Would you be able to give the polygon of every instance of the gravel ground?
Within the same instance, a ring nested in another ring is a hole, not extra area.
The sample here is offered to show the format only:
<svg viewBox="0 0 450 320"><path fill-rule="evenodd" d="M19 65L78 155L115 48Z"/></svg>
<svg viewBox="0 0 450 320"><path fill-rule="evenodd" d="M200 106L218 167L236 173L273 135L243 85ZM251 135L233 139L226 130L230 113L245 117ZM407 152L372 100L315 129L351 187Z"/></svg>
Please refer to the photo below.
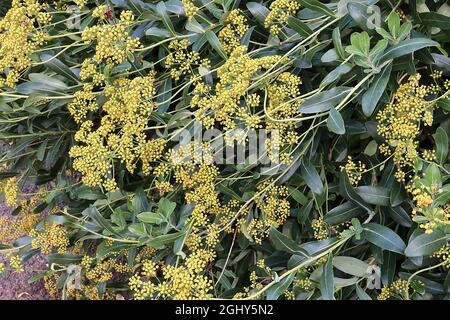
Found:
<svg viewBox="0 0 450 320"><path fill-rule="evenodd" d="M42 279L29 285L27 281L30 276L33 275L33 270L41 269L45 268L46 263L43 257L39 255L36 255L25 263L24 266L25 272L17 273L10 273L5 277L0 276L0 300L41 300L50 299L44 288ZM6 215L10 215L12 210L5 205L4 201L0 201L0 216ZM0 261L5 262L4 257L0 256Z"/></svg>

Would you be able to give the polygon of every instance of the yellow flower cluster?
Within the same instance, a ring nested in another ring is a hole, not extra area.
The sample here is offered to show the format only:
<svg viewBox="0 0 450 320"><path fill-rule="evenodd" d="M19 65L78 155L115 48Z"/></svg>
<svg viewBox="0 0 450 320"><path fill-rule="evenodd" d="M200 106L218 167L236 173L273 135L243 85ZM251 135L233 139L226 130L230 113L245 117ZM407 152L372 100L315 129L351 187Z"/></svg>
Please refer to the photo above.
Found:
<svg viewBox="0 0 450 320"><path fill-rule="evenodd" d="M53 0L51 4L57 11L67 11L69 4L64 2L64 0ZM75 4L77 4L77 0L74 0ZM83 0L86 1L88 0Z"/></svg>
<svg viewBox="0 0 450 320"><path fill-rule="evenodd" d="M230 53L239 46L242 38L248 30L248 26L246 17L242 13L241 9L235 9L230 11L224 22L224 28L222 28L218 35L220 41L223 48L226 52Z"/></svg>
<svg viewBox="0 0 450 320"><path fill-rule="evenodd" d="M378 132L386 141L389 147L384 146L380 147L380 151L387 155L393 154L396 165L400 168L413 165L417 155L417 150L418 145L417 138L421 131L421 125L431 126L433 121L432 113L433 105L430 105L425 99L432 89L428 86L419 83L421 77L419 73L413 76L410 76L408 82L400 85L400 86L395 94L393 103L389 103L384 109L377 114L378 126ZM394 148L392 152L390 148Z"/></svg>
<svg viewBox="0 0 450 320"><path fill-rule="evenodd" d="M432 254L432 256L441 260L445 268L450 268L450 245L448 244L446 244L438 250Z"/></svg>
<svg viewBox="0 0 450 320"><path fill-rule="evenodd" d="M2 262L0 262L0 275L6 271L6 267L4 263Z"/></svg>
<svg viewBox="0 0 450 320"><path fill-rule="evenodd" d="M202 164L197 168L187 165L183 165L178 167L175 173L176 181L182 185L183 189L187 191L185 197L187 203L195 203L195 207L189 220L191 221L195 227L200 227L205 226L208 222L208 216L210 215L219 213L220 207L220 203L218 197L218 193L215 188L215 182L218 175L218 168L213 165Z"/></svg>
<svg viewBox="0 0 450 320"><path fill-rule="evenodd" d="M248 115L247 110L241 106L241 99L245 97L249 88L252 83L252 78L259 70L269 68L281 58L277 56L272 56L252 59L246 53L248 48L244 46L239 46L231 53L229 58L218 70L218 77L219 81L215 87L215 93L210 93L211 89L202 83L198 83L194 90L194 95L191 102L191 107L196 108L195 115L196 119L202 122L208 128L213 127L215 122L217 122L226 128L233 129L237 126L234 120L235 116L245 119Z"/></svg>
<svg viewBox="0 0 450 320"><path fill-rule="evenodd" d="M75 4L81 8L82 8L87 5L88 0L74 0Z"/></svg>
<svg viewBox="0 0 450 320"><path fill-rule="evenodd" d="M189 20L193 18L199 9L192 0L182 0L182 1L184 8L185 14L188 18Z"/></svg>
<svg viewBox="0 0 450 320"><path fill-rule="evenodd" d="M28 207L23 207L19 215L16 217L0 216L0 243L6 244L12 242L20 237L28 235L35 226L41 219L39 215L31 212L33 210L26 210L29 208L36 208L30 203Z"/></svg>
<svg viewBox="0 0 450 320"><path fill-rule="evenodd" d="M341 171L346 172L347 175L351 184L356 187L361 179L362 179L362 176L366 169L365 164L360 161L357 163L354 162L351 156L348 156L347 159L345 166L341 166Z"/></svg>
<svg viewBox="0 0 450 320"><path fill-rule="evenodd" d="M380 152L386 155L392 155L397 168L395 176L399 182L405 182L406 175L405 168L413 167L418 155L417 149L419 145L418 138L421 133L421 126L431 126L433 122L433 112L434 105L426 100L428 95L436 94L446 88L446 83L441 87L437 82L442 76L442 72L436 71L430 74L437 84L424 85L420 84L421 75L417 74L410 77L406 83L400 85L394 97L393 103L388 104L377 116L378 122L378 133L385 138L387 145L380 146ZM428 234L438 227L449 223L450 217L445 207L440 207L434 204L434 199L441 191L437 185L427 186L423 184L418 176L407 176L412 179L406 187L407 191L412 194L416 206L413 210L413 218ZM436 153L432 150L424 150L421 157L428 161L433 161Z"/></svg>
<svg viewBox="0 0 450 320"><path fill-rule="evenodd" d="M290 16L295 15L298 10L300 9L300 5L297 1L293 0L274 0L270 5L269 9L270 9L269 13L265 20L265 27L270 29L271 33L276 36L280 33L281 29L281 25L287 24L287 18Z"/></svg>
<svg viewBox="0 0 450 320"><path fill-rule="evenodd" d="M254 218L247 224L240 227L246 227L249 235L251 235L256 243L260 244L263 238L267 236L269 228L273 227L277 228L285 222L290 215L290 204L287 198L289 194L287 186L278 186L271 180L266 180L266 181L258 185L257 189L262 195L255 200L257 207L261 212L258 218Z"/></svg>
<svg viewBox="0 0 450 320"><path fill-rule="evenodd" d="M184 165L191 168L197 164L212 164L213 160L212 155L212 151L210 143L206 142L202 143L201 144L195 141L189 142L191 143L183 144L174 149L169 150L168 154L166 155L169 161L172 166ZM159 167L155 168L155 175L157 171L161 173L168 171L167 164L162 163Z"/></svg>
<svg viewBox="0 0 450 320"><path fill-rule="evenodd" d="M22 73L32 65L31 55L36 49L47 41L48 35L41 29L51 22L51 15L45 11L46 5L40 3L36 0L13 0L11 7L5 15L0 21L0 87L6 86L14 88Z"/></svg>
<svg viewBox="0 0 450 320"><path fill-rule="evenodd" d="M19 190L16 176L5 179L5 180L0 182L0 192L3 192L5 195L6 204L9 206L17 206L18 204L18 194Z"/></svg>
<svg viewBox="0 0 450 320"><path fill-rule="evenodd" d="M95 7L92 13L92 17L95 18L103 19L107 18L106 13L108 12L109 8L109 7L105 5L102 5Z"/></svg>
<svg viewBox="0 0 450 320"><path fill-rule="evenodd" d="M413 220L419 223L419 227L425 230L425 233L430 234L438 227L444 227L444 228L450 224L450 205L438 206L440 205L435 205L434 200L444 190L435 185L427 186L422 183L418 176L415 176L410 183L406 186L406 190L413 196L413 201L415 202L415 206L412 211Z"/></svg>
<svg viewBox="0 0 450 320"><path fill-rule="evenodd" d="M262 284L260 281L260 276L259 278L257 274L254 270L253 272L251 272L249 279L251 284L250 285L250 289L257 289L255 290L261 289L263 285Z"/></svg>
<svg viewBox="0 0 450 320"><path fill-rule="evenodd" d="M21 257L19 255L11 254L7 254L6 256L8 259L9 268L15 272L19 273L24 271L24 269Z"/></svg>
<svg viewBox="0 0 450 320"><path fill-rule="evenodd" d="M98 106L96 102L96 96L93 92L93 85L88 83L83 85L83 89L78 91L74 95L75 97L73 101L68 104L68 109L70 113L73 118L78 124L82 124L87 130L90 127L91 123L85 120L90 111L91 112L98 110ZM82 130L76 135L84 136L86 130ZM76 140L81 139L76 136Z"/></svg>
<svg viewBox="0 0 450 320"><path fill-rule="evenodd" d="M58 296L59 292L58 288L57 287L57 279L56 274L51 274L53 275L48 275L44 276L43 280L44 284L44 287L46 291L49 295L50 297L55 298Z"/></svg>
<svg viewBox="0 0 450 320"><path fill-rule="evenodd" d="M289 72L282 72L268 87L268 94L269 102L267 108L268 119L288 119L299 115L299 108L301 101L294 101L300 94L300 86L302 82L299 77ZM294 127L295 121L290 122L285 122L283 125L290 128ZM274 126L279 129L281 125L280 123L275 123Z"/></svg>
<svg viewBox="0 0 450 320"><path fill-rule="evenodd" d="M73 288L68 289L67 292L67 296L76 300L116 300L116 296L113 294L107 291L100 294L99 289L97 285L86 285L82 284L79 289Z"/></svg>
<svg viewBox="0 0 450 320"><path fill-rule="evenodd" d="M293 282L294 286L298 287L300 290L308 292L313 290L314 286L313 282L308 278L302 279L295 278Z"/></svg>
<svg viewBox="0 0 450 320"><path fill-rule="evenodd" d="M145 246L141 248L136 256L136 259L135 259L138 263L142 261L147 260L153 257L157 251L154 248Z"/></svg>
<svg viewBox="0 0 450 320"><path fill-rule="evenodd" d="M126 165L128 172L135 172L137 160L141 156L145 173L149 173L151 168L150 163L158 158L163 152L165 141L160 139L154 140L148 140L146 132L150 115L155 106L152 100L156 91L154 83L154 74L151 73L145 77L138 77L131 80L127 79L120 79L105 87L104 92L107 100L102 107L103 115L99 127L94 130L92 121L84 121L74 139L83 144L72 147L69 155L74 158L74 168L83 174L83 182L89 186L103 185L107 190L111 191L117 188L113 174L113 160L117 158ZM86 110L99 109L88 92L87 98L82 94L68 107L75 119L83 119L83 115L87 114ZM79 101L85 102L78 105Z"/></svg>
<svg viewBox="0 0 450 320"><path fill-rule="evenodd" d="M316 219L314 219L313 223L312 221L312 226L314 233L313 237L317 240L322 240L327 239L329 235L329 231L323 217L319 217Z"/></svg>
<svg viewBox="0 0 450 320"><path fill-rule="evenodd" d="M132 276L129 280L129 286L133 293L135 299L139 300L160 298L165 299L169 298L177 300L206 299L210 297L209 293L212 288L212 282L208 277L203 274L207 265L215 259L215 253L204 249L199 249L187 257L182 266L173 266L169 265L161 267L164 280L157 284L151 281L155 274L155 267L153 263L139 273Z"/></svg>
<svg viewBox="0 0 450 320"><path fill-rule="evenodd" d="M249 286L244 287L242 292L239 292L234 295L233 299L242 299L247 297L251 294L263 288L264 284L268 282L273 280L273 273L272 269L265 264L264 259L257 260L256 266L260 269L258 273L256 271L252 271L249 276L250 284ZM291 295L290 291L286 290L283 294Z"/></svg>
<svg viewBox="0 0 450 320"><path fill-rule="evenodd" d="M143 276L151 278L156 277L157 273L158 265L154 262L151 260L146 260L142 262L142 272Z"/></svg>
<svg viewBox="0 0 450 320"><path fill-rule="evenodd" d="M231 233L237 230L241 230L245 222L244 216L249 212L249 207L241 208L239 201L235 199L232 199L222 205L218 214L217 224L224 227L224 232ZM229 222L236 217L236 223L234 228ZM238 210L242 210L241 211L238 216Z"/></svg>
<svg viewBox="0 0 450 320"><path fill-rule="evenodd" d="M65 253L69 245L69 241L68 234L67 230L62 226L57 224L51 223L45 223L42 232L35 229L30 232L30 236L34 238L31 244L33 248L40 248L42 253L47 254L53 253L52 252L55 247L58 253Z"/></svg>
<svg viewBox="0 0 450 320"><path fill-rule="evenodd" d="M21 205L20 210L16 216L12 217L4 215L0 217L0 243L6 244L28 234L34 227L40 219L39 215L34 213L33 211L42 199L44 195L44 190L41 188L38 192L29 199L21 199ZM18 197L18 193L19 189L16 177L11 177L0 182L0 191L5 193L6 204L12 206L16 206L19 204Z"/></svg>
<svg viewBox="0 0 450 320"><path fill-rule="evenodd" d="M172 41L169 45L169 53L166 58L165 62L165 66L170 69L171 76L176 80L179 80L181 76L186 75L193 72L194 69L200 66L207 68L210 66L210 61L207 59L202 59L199 53L191 50L189 47L190 45L187 39L177 40Z"/></svg>
<svg viewBox="0 0 450 320"><path fill-rule="evenodd" d="M116 66L126 61L128 57L132 56L135 50L142 47L139 39L135 39L130 36L128 29L134 21L134 14L130 11L122 11L119 20L113 23L109 23L110 19L105 20L109 15L111 9L106 6L100 6L93 10L93 18L100 18L97 24L91 27L83 29L82 40L88 43L96 42L95 54L91 59L87 59L83 62L80 74L81 79L84 80L91 78L94 84L99 85L106 79L100 71L100 64L105 63L110 67Z"/></svg>
<svg viewBox="0 0 450 320"><path fill-rule="evenodd" d="M408 19L404 12L400 9L396 9L395 11L399 17L401 22L404 22L408 20Z"/></svg>
<svg viewBox="0 0 450 320"><path fill-rule="evenodd" d="M427 161L431 161L429 162L435 161L436 157L436 155L435 150L423 150L422 153L422 158Z"/></svg>
<svg viewBox="0 0 450 320"><path fill-rule="evenodd" d="M80 73L80 77L82 81L88 80L90 79L93 85L99 86L101 85L105 82L106 78L105 75L101 73L97 70L98 68L92 58L89 58L83 61Z"/></svg>
<svg viewBox="0 0 450 320"><path fill-rule="evenodd" d="M82 265L85 270L85 275L88 280L95 284L99 283L103 283L111 280L114 274L114 271L120 273L125 273L129 271L129 269L126 263L121 263L114 259L105 259L99 262L92 266L92 259L86 258L82 261Z"/></svg>
<svg viewBox="0 0 450 320"><path fill-rule="evenodd" d="M283 292L283 294L287 300L295 300L295 295L294 291L288 290L287 290Z"/></svg>
<svg viewBox="0 0 450 320"><path fill-rule="evenodd" d="M380 293L377 298L379 300L386 300L394 298L401 299L405 299L408 294L409 288L409 284L407 280L401 279L394 281L390 286L386 286L382 288Z"/></svg>
<svg viewBox="0 0 450 320"><path fill-rule="evenodd" d="M263 196L261 201L257 203L259 208L263 213L267 222L268 226L278 227L283 224L290 215L290 205L287 199L289 195L288 188L285 186L280 186L276 185L272 180L268 180L257 186L257 190L263 191Z"/></svg>
<svg viewBox="0 0 450 320"><path fill-rule="evenodd" d="M300 94L300 86L302 82L299 77L289 72L282 72L268 87L268 104L265 109L266 125L266 130L273 133L271 137L266 140L266 146L269 156L272 161L276 161L274 151L275 150L285 149L291 145L297 145L299 135L294 130L297 122L288 120L300 116L299 107L302 101L297 98ZM289 152L284 152L280 154L281 163L289 164L293 161Z"/></svg>
<svg viewBox="0 0 450 320"><path fill-rule="evenodd" d="M174 189L173 185L168 181L157 181L156 180L155 185L156 190L158 190L161 196L164 196L164 194L172 192Z"/></svg>
<svg viewBox="0 0 450 320"><path fill-rule="evenodd" d="M167 142L166 140L159 138L158 139L154 139L147 141L139 146L139 152L142 163L142 170L144 174L150 174L153 168L152 163L159 159L163 153Z"/></svg>

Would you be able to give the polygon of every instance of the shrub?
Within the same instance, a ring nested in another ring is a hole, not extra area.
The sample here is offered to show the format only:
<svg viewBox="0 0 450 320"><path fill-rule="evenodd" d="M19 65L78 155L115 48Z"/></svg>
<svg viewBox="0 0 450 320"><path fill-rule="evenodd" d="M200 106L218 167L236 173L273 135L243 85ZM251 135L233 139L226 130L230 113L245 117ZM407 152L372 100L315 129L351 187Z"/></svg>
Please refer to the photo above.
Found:
<svg viewBox="0 0 450 320"><path fill-rule="evenodd" d="M290 0L258 1L167 1L16 0L0 4L0 84L1 190L14 215L0 217L0 252L8 257L0 272L21 272L24 262L39 253L45 255L50 268L37 272L30 281L43 280L50 295L72 299L207 299L214 298L261 299L440 299L448 297L450 257L449 118L450 104L449 18L447 1L393 2Z"/></svg>

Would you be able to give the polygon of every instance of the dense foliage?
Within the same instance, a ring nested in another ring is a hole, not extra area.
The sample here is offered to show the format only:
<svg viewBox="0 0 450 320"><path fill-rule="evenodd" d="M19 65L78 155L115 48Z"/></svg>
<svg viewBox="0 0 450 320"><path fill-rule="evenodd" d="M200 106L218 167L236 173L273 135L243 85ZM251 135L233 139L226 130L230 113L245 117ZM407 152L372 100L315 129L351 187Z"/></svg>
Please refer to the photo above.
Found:
<svg viewBox="0 0 450 320"><path fill-rule="evenodd" d="M252 299L448 299L450 291L450 186L449 182L450 86L450 7L445 0L330 0L276 0L272 1L200 0L145 1L141 0L13 0L0 3L0 86L1 190L9 207L14 207L13 216L0 216L0 251L9 261L0 265L0 273L21 272L27 260L39 253L47 257L48 270L38 270L29 282L44 281L47 291L57 299L202 299L219 298Z"/></svg>

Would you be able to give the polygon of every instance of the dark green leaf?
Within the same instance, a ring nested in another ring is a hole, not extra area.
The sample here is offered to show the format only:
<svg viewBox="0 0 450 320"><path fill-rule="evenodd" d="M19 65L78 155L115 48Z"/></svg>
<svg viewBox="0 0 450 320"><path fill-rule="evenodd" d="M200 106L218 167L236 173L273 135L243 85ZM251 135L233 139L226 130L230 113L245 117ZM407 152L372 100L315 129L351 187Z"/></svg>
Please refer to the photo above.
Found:
<svg viewBox="0 0 450 320"><path fill-rule="evenodd" d="M395 207L399 205L404 202L407 198L407 196L405 188L400 183L396 182L395 181L390 192L390 203L392 207Z"/></svg>
<svg viewBox="0 0 450 320"><path fill-rule="evenodd" d="M367 6L363 4L355 2L348 2L347 7L348 11L352 19L357 23L359 27L368 32L371 33L379 26L375 24L376 16L375 10L373 6Z"/></svg>
<svg viewBox="0 0 450 320"><path fill-rule="evenodd" d="M323 184L321 179L316 169L311 163L308 158L303 158L302 163L300 167L300 174L307 184L308 186L314 193L318 194L322 194L323 190Z"/></svg>
<svg viewBox="0 0 450 320"><path fill-rule="evenodd" d="M387 227L379 224L374 223L370 223L363 226L363 235L366 240L383 249L394 252L402 254L406 246L402 239L393 231Z"/></svg>
<svg viewBox="0 0 450 320"><path fill-rule="evenodd" d="M227 59L228 58L227 54L224 49L223 49L221 44L215 33L211 30L208 30L205 34L208 41L212 47L223 59Z"/></svg>
<svg viewBox="0 0 450 320"><path fill-rule="evenodd" d="M322 296L323 300L335 300L334 293L334 285L333 264L333 258L331 254L331 252L328 257L328 259L323 268L323 272L320 278L320 289Z"/></svg>
<svg viewBox="0 0 450 320"><path fill-rule="evenodd" d="M145 245L155 248L160 248L167 244L173 243L175 240L182 236L183 236L184 232L180 231L180 232L173 233L164 235L158 236L149 240L145 241Z"/></svg>
<svg viewBox="0 0 450 320"><path fill-rule="evenodd" d="M426 256L431 254L439 249L447 243L447 237L444 233L439 230L434 230L433 233L429 234L424 233L412 239L409 243L405 250L405 255L409 257L417 257Z"/></svg>
<svg viewBox="0 0 450 320"><path fill-rule="evenodd" d="M392 68L392 64L387 65L389 66L384 67L380 74L376 75L368 90L363 94L362 99L362 106L363 112L366 117L370 117L375 109L381 97L385 90L389 80Z"/></svg>
<svg viewBox="0 0 450 320"><path fill-rule="evenodd" d="M110 233L115 235L121 237L121 235L115 231L115 230L110 223L110 222L103 217L96 207L91 206L85 210L85 214L92 218L93 221L100 227L110 232Z"/></svg>
<svg viewBox="0 0 450 320"><path fill-rule="evenodd" d="M389 206L390 205L390 201L389 190L386 188L379 186L360 186L355 189L357 194L367 203L375 205L385 206Z"/></svg>
<svg viewBox="0 0 450 320"><path fill-rule="evenodd" d="M312 199L305 205L301 206L298 212L297 219L298 223L301 224L305 223L307 220L311 212L314 202L314 200Z"/></svg>
<svg viewBox="0 0 450 320"><path fill-rule="evenodd" d="M163 217L168 218L171 216L175 209L177 204L164 197L162 198L161 198L158 204L159 210Z"/></svg>
<svg viewBox="0 0 450 320"><path fill-rule="evenodd" d="M162 1L156 5L156 11L162 19L163 23L173 36L176 36L176 32L171 20L168 14L167 8L164 2Z"/></svg>
<svg viewBox="0 0 450 320"><path fill-rule="evenodd" d="M53 253L46 256L47 260L50 264L56 263L54 264L64 265L77 264L81 262L83 255L65 254L57 253Z"/></svg>
<svg viewBox="0 0 450 320"><path fill-rule="evenodd" d="M288 288L291 284L295 276L295 273L291 273L291 274L281 280L277 283L273 285L268 289L267 296L267 300L277 300Z"/></svg>
<svg viewBox="0 0 450 320"><path fill-rule="evenodd" d="M154 212L143 212L139 214L138 213L137 217L139 220L145 223L154 224L160 224L165 221L165 219L160 213Z"/></svg>
<svg viewBox="0 0 450 320"><path fill-rule="evenodd" d="M323 87L336 81L340 79L342 76L347 74L352 70L353 66L350 64L342 64L337 67L326 75L323 79L320 85L322 87Z"/></svg>
<svg viewBox="0 0 450 320"><path fill-rule="evenodd" d="M409 214L400 206L393 207L389 206L385 207L390 217L395 221L401 225L407 227L411 227L413 222Z"/></svg>
<svg viewBox="0 0 450 320"><path fill-rule="evenodd" d="M372 298L357 284L355 285L356 289L356 292L359 299L360 300L372 300Z"/></svg>
<svg viewBox="0 0 450 320"><path fill-rule="evenodd" d="M333 266L337 269L348 274L353 276L362 277L366 276L368 272L369 264L356 258L348 256L337 256L333 258Z"/></svg>
<svg viewBox="0 0 450 320"><path fill-rule="evenodd" d="M337 27L333 30L332 37L334 46L339 56L342 60L345 60L346 56L346 54L342 44L340 31L339 27ZM343 66L345 65L340 65Z"/></svg>
<svg viewBox="0 0 450 320"><path fill-rule="evenodd" d="M334 107L340 102L341 102L351 89L347 87L336 87L329 90L316 94L312 97L305 100L300 106L300 112L306 114L322 112L327 111Z"/></svg>
<svg viewBox="0 0 450 320"><path fill-rule="evenodd" d="M344 121L340 113L333 107L332 107L329 112L329 116L327 120L327 126L330 131L335 133L341 135L345 133L345 128Z"/></svg>
<svg viewBox="0 0 450 320"><path fill-rule="evenodd" d="M445 30L450 30L450 17L440 14L436 12L423 12L418 14L423 24L430 27L434 27L439 28Z"/></svg>
<svg viewBox="0 0 450 320"><path fill-rule="evenodd" d="M433 136L435 141L436 147L436 157L438 161L441 165L445 163L446 162L449 149L449 140L447 134L443 128L442 127L438 127L435 134Z"/></svg>
<svg viewBox="0 0 450 320"><path fill-rule="evenodd" d="M289 187L289 193L290 195L295 201L303 206L304 205L308 202L308 200L304 194L297 189L293 187Z"/></svg>
<svg viewBox="0 0 450 320"><path fill-rule="evenodd" d="M274 228L272 226L269 231L269 236L272 242L276 249L290 253L295 254L306 256L308 255L306 251L300 248L297 243Z"/></svg>
<svg viewBox="0 0 450 320"><path fill-rule="evenodd" d="M324 217L325 222L332 225L336 225L350 220L361 215L361 214L365 213L365 210L359 206L355 204L349 201L331 209Z"/></svg>
<svg viewBox="0 0 450 320"><path fill-rule="evenodd" d="M414 52L421 49L428 47L435 46L439 46L439 43L436 42L427 38L414 38L412 39L404 40L398 44L391 47L387 49L381 58L381 60L386 61L400 57Z"/></svg>
<svg viewBox="0 0 450 320"><path fill-rule="evenodd" d="M313 11L320 13L327 16L334 16L334 12L325 5L319 1L317 0L295 0L298 2L304 7L312 10Z"/></svg>
<svg viewBox="0 0 450 320"><path fill-rule="evenodd" d="M45 64L49 69L58 74L63 76L68 79L69 79L73 82L78 83L79 80L75 73L68 67L62 62L58 59L53 57L52 55L46 54L42 54L40 57L41 61L47 61Z"/></svg>
<svg viewBox="0 0 450 320"><path fill-rule="evenodd" d="M299 19L292 16L291 16L289 17L288 18L288 26L298 33L304 37L306 37L310 36L313 32L308 26Z"/></svg>
<svg viewBox="0 0 450 320"><path fill-rule="evenodd" d="M339 182L339 187L341 195L346 199L351 201L353 203L364 209L368 212L372 212L372 207L365 202L360 196L353 188L350 183L350 182L346 173L342 172L341 171Z"/></svg>
<svg viewBox="0 0 450 320"><path fill-rule="evenodd" d="M264 6L259 3L255 2L250 2L246 3L246 6L252 15L263 25L266 18L266 17L269 13L269 10Z"/></svg>

